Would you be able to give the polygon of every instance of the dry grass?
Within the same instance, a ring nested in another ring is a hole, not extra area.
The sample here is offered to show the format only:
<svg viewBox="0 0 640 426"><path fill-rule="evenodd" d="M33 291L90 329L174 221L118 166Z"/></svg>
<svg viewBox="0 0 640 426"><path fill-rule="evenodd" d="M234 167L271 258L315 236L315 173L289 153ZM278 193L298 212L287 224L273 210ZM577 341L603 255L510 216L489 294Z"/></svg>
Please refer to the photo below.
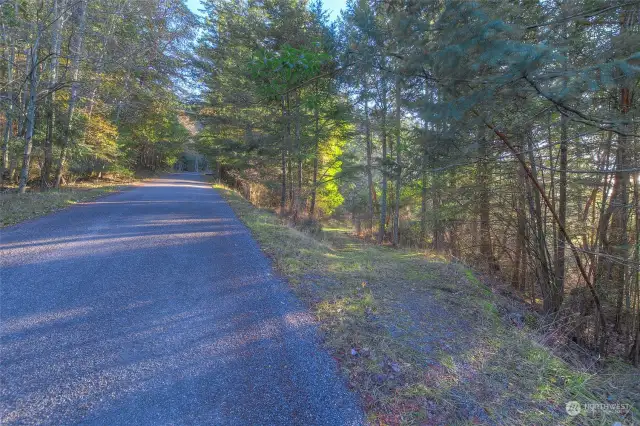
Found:
<svg viewBox="0 0 640 426"><path fill-rule="evenodd" d="M17 194L17 185L5 182L5 186L0 194L0 227L10 226L26 220L32 219L63 209L79 202L89 201L120 189L128 185L146 181L154 178L165 172L142 171L130 176L108 174L100 178L88 178L75 180L58 190L51 189L42 191L39 187L29 188L25 194Z"/></svg>
<svg viewBox="0 0 640 426"><path fill-rule="evenodd" d="M26 220L31 219L57 211L79 202L88 201L115 191L119 188L112 183L108 184L102 184L94 182L83 182L83 183L59 190L40 191L31 191L24 194L18 194L14 191L6 192L0 194L0 227L9 226Z"/></svg>
<svg viewBox="0 0 640 426"><path fill-rule="evenodd" d="M510 302L481 283L468 269L427 253L373 246L351 237L347 228L325 228L320 235L312 236L292 228L268 211L257 209L234 192L222 187L217 187L273 260L280 273L288 279L297 295L304 300L315 314L324 333L326 346L339 362L351 386L358 391L371 424L614 424L632 424L640 412L640 383L637 370L621 362L610 362L600 371L581 369L569 365L540 343L535 331L513 326L509 320ZM621 403L633 407L627 414L601 410L572 417L567 415L564 404L573 400L583 403Z"/></svg>

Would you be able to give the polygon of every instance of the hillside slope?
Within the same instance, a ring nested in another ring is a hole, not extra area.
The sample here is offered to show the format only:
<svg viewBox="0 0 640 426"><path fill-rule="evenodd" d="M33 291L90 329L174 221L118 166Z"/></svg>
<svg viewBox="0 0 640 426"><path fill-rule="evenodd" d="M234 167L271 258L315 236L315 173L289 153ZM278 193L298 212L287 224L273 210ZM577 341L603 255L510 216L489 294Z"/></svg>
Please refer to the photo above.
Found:
<svg viewBox="0 0 640 426"><path fill-rule="evenodd" d="M350 236L346 229L326 228L319 234L313 235L291 228L270 212L255 208L235 192L218 186L220 191L293 287L314 313L325 333L325 344L340 363L352 386L358 390L370 421L374 424L610 424L634 424L640 412L640 385L637 380L638 371L623 363L610 362L600 371L583 371L566 363L537 341L539 337L534 331L536 317L512 311L511 302L483 284L465 267L419 252L372 246ZM578 400L583 411L576 416L567 415L566 403ZM620 404L591 410L588 404Z"/></svg>

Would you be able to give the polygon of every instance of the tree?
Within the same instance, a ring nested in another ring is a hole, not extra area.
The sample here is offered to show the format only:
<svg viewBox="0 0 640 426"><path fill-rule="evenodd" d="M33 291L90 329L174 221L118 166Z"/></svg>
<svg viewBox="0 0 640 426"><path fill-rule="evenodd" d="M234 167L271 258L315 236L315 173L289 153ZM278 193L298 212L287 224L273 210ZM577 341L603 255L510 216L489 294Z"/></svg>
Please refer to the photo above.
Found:
<svg viewBox="0 0 640 426"><path fill-rule="evenodd" d="M72 81L70 97L65 122L62 145L55 178L55 187L59 189L60 185L64 166L72 132L72 124L74 117L75 108L78 97L81 53L84 40L84 35L86 24L86 0L80 0L77 5L73 13L72 19L75 19L77 30L71 43L71 69Z"/></svg>
<svg viewBox="0 0 640 426"><path fill-rule="evenodd" d="M65 176L88 177L97 172L130 173L129 169L140 167L168 167L183 143L182 132L176 128L169 140L153 141L138 137L135 142L126 139L136 125L147 126L151 123L139 123L144 116L153 121L159 117L174 124L183 106L183 87L191 57L192 42L197 22L182 0L161 1L157 0L101 2L54 0L5 1L1 6L2 42L2 67L0 73L0 101L3 107L2 128L2 184L19 184L19 191L24 192L37 181L44 190L48 187L55 157L56 168L54 186L60 186ZM153 145L154 161L144 161L144 166L134 156ZM158 114L156 101L167 106ZM16 166L20 166L18 182L14 180Z"/></svg>
<svg viewBox="0 0 640 426"><path fill-rule="evenodd" d="M221 177L249 194L255 203L276 206L296 222L305 214L320 221L321 195L335 201L321 210L352 214L358 232L364 222L366 239L372 237L376 215L378 244L388 238L393 245L416 245L442 252L483 269L510 284L550 318L581 318L568 337L606 353L612 324L635 354L640 310L634 230L637 226L635 184L638 106L632 101L639 84L637 5L608 1L589 7L577 3L547 2L509 3L417 0L408 2L350 1L334 29L321 18L321 5L284 1L250 4L213 0L206 3L209 26L199 47L200 72L206 91L200 115L206 124L199 145L219 167ZM316 69L308 63L318 54L323 58Z"/></svg>

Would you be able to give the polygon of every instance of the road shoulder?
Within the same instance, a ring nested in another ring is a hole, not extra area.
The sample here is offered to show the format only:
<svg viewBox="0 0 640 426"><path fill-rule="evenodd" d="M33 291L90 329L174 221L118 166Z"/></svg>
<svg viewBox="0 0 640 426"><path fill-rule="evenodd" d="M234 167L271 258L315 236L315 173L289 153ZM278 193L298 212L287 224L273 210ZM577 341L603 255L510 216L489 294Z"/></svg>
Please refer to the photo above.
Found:
<svg viewBox="0 0 640 426"><path fill-rule="evenodd" d="M250 229L263 250L273 261L279 273L287 279L296 295L304 301L319 322L325 337L324 344L338 362L351 387L359 393L370 421L377 424L439 424L467 422L482 423L571 424L575 419L567 414L565 406L569 400L589 404L606 402L615 391L614 401L631 407L632 413L620 414L616 412L581 414L580 422L586 424L629 422L633 415L638 416L638 384L634 384L634 370L621 363L614 363L597 372L579 369L567 363L537 342L539 336L526 325L517 328L511 321L510 302L479 281L469 269L423 253L369 245L349 236L347 229L328 228L313 236L290 227L271 212L255 208L238 194L223 187L216 187L239 217Z"/></svg>

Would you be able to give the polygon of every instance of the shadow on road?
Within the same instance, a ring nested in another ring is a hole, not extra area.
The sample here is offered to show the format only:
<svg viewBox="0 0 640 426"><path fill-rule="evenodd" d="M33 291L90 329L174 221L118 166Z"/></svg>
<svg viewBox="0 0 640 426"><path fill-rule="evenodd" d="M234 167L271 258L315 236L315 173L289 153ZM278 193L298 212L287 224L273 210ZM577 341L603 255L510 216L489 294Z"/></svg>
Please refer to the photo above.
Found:
<svg viewBox="0 0 640 426"><path fill-rule="evenodd" d="M0 411L3 424L33 423L168 424L361 424L361 412L336 375L335 363L318 345L314 322L282 282L272 276L270 264L225 202L207 184L183 175L170 177L3 231L1 244L0 341L2 348Z"/></svg>

